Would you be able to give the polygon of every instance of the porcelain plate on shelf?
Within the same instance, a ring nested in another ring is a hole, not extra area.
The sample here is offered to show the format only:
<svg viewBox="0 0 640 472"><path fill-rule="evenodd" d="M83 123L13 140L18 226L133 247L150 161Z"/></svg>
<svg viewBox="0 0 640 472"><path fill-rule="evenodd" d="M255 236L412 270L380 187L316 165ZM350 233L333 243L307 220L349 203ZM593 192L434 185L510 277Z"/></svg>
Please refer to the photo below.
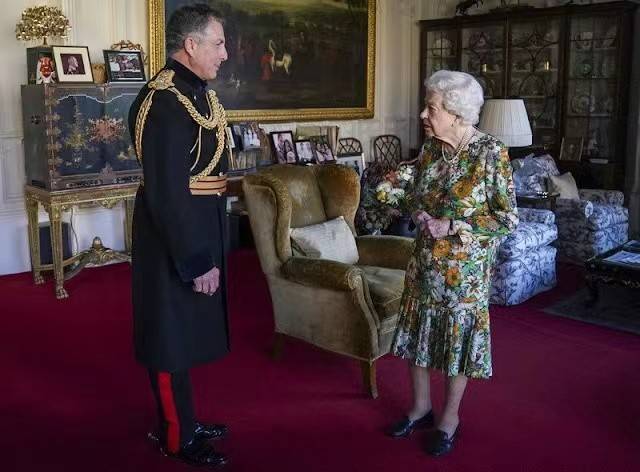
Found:
<svg viewBox="0 0 640 472"><path fill-rule="evenodd" d="M591 97L586 94L582 94L573 97L571 101L571 109L574 113L579 114L587 114L594 111L593 101Z"/></svg>

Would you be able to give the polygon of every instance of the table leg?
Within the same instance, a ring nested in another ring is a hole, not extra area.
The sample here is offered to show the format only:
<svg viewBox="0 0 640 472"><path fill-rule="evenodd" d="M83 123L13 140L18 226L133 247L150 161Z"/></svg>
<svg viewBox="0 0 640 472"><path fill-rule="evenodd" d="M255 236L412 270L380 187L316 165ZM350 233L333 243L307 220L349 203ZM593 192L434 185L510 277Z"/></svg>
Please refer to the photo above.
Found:
<svg viewBox="0 0 640 472"><path fill-rule="evenodd" d="M53 262L55 285L55 294L58 299L68 298L68 294L64 287L63 249L62 244L62 208L53 205L49 210L50 228L52 247Z"/></svg>
<svg viewBox="0 0 640 472"><path fill-rule="evenodd" d="M131 198L124 199L125 213L125 223L124 221L125 229L125 249L128 254L131 254L132 246L132 223L133 215L135 200Z"/></svg>
<svg viewBox="0 0 640 472"><path fill-rule="evenodd" d="M44 279L39 269L41 265L40 246L38 219L38 213L39 205L38 201L27 195L25 201L28 223L28 235L31 263L33 276L35 285L44 283Z"/></svg>

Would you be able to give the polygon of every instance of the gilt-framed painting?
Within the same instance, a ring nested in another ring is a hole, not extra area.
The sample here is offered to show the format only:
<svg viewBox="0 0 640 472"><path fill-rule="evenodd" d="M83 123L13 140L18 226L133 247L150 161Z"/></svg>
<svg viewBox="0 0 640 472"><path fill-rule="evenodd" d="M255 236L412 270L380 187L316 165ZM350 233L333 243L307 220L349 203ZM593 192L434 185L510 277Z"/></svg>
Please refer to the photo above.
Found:
<svg viewBox="0 0 640 472"><path fill-rule="evenodd" d="M147 0L149 9L150 61L151 75L155 74L166 62L165 39L165 25L172 12L183 5L205 1L223 15L228 56L211 85L227 112L229 121L292 121L338 119L361 119L374 117L376 0L297 0L293 1L269 0Z"/></svg>

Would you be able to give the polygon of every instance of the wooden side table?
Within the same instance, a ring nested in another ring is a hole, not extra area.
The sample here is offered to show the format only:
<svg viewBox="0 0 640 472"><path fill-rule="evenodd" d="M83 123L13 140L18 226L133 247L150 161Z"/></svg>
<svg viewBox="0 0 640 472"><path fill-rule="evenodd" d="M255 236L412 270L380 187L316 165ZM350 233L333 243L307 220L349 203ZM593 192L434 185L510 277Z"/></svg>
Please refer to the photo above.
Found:
<svg viewBox="0 0 640 472"><path fill-rule="evenodd" d="M54 274L56 299L68 298L68 294L64 287L64 281L74 276L88 264L100 265L113 260L130 261L132 220L135 195L139 184L128 184L58 191L51 191L25 184L25 202L28 221L28 231L31 263L35 285L45 282L40 272L52 270ZM111 209L122 200L124 203L126 216L124 224L125 240L125 252L120 252L104 247L99 237L95 237L91 247L65 260L63 258L62 233L62 214L75 206L99 205ZM49 216L53 263L45 265L41 264L38 219L39 204L43 206ZM73 266L65 275L64 268L68 266Z"/></svg>
<svg viewBox="0 0 640 472"><path fill-rule="evenodd" d="M556 201L560 194L551 194L545 193L543 194L534 194L518 195L516 196L518 205L524 207L529 206L535 208L546 208L554 212L556 208Z"/></svg>

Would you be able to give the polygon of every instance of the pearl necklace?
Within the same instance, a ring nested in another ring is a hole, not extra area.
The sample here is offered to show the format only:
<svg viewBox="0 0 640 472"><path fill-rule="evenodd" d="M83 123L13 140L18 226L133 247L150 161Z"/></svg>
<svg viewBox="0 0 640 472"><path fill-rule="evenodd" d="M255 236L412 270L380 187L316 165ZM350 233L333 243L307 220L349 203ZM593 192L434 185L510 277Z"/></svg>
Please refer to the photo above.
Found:
<svg viewBox="0 0 640 472"><path fill-rule="evenodd" d="M475 130L472 126L470 127L471 133L466 130L452 157L447 158L446 154L444 150L444 145L441 146L441 152L442 158L446 163L450 164L456 161L462 151L467 145L475 134Z"/></svg>

